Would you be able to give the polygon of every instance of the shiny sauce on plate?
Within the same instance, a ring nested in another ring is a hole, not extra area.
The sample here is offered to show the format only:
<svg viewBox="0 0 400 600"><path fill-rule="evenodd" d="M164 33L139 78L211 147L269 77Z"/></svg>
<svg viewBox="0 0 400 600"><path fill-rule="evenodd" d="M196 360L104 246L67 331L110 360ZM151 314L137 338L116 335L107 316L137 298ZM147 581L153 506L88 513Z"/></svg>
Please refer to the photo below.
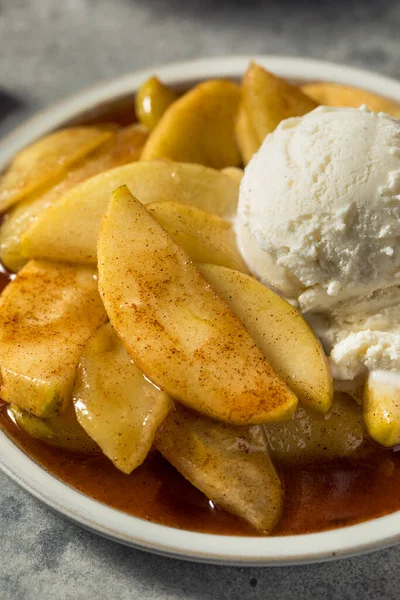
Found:
<svg viewBox="0 0 400 600"><path fill-rule="evenodd" d="M29 456L51 474L82 493L114 508L143 519L173 527L201 532L228 535L258 535L256 531L240 519L215 506L198 490L188 482L156 451L151 452L144 463L129 476L116 469L108 459L101 455L83 455L56 448L33 438L22 431L8 415L6 403L0 401L0 428ZM285 487L285 501L282 519L273 534L284 535L314 532L352 524L381 516L400 509L400 452L376 448L366 459L354 461L347 459L318 464L277 465ZM0 292L11 279L6 272L0 272Z"/></svg>

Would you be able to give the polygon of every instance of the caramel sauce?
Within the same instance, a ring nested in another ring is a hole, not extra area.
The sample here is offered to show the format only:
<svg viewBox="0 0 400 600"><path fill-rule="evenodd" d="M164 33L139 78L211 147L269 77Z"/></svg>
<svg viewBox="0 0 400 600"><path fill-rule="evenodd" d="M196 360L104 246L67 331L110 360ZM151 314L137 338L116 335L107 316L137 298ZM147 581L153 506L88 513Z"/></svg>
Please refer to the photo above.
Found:
<svg viewBox="0 0 400 600"><path fill-rule="evenodd" d="M53 447L29 436L17 427L7 414L7 404L0 403L0 428L28 455L54 476L86 495L114 508L143 519L181 529L226 535L255 536L257 532L240 519L216 507L198 490L188 482L156 451L150 453L144 464L130 475L126 475L116 469L106 457L98 455L82 455ZM344 460L320 464L278 466L285 486L285 500L283 516L274 534L279 535L310 533L352 524L387 514L400 509L400 453L376 449L375 454L369 457L367 462Z"/></svg>

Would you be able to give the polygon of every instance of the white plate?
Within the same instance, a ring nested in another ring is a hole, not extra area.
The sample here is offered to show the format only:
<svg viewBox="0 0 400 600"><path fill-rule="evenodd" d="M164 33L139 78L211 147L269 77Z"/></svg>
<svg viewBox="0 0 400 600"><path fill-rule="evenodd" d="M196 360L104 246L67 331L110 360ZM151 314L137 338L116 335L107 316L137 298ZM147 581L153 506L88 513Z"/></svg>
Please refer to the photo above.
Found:
<svg viewBox="0 0 400 600"><path fill-rule="evenodd" d="M5 435L0 432L0 466L4 472L25 489L51 507L85 527L105 536L131 546L170 556L191 560L233 565L277 565L307 563L357 554L388 546L400 541L400 512L357 525L320 533L285 537L231 537L197 533L175 529L147 522L110 508L78 492L49 474L27 456ZM348 67L306 59L260 56L207 59L176 64L139 72L102 84L42 112L19 128L0 143L0 173L16 152L39 137L81 115L94 107L132 94L147 77L155 73L168 84L187 87L199 80L214 77L241 78L251 58L281 76L297 81L316 80L334 81L364 88L400 101L400 83L385 77Z"/></svg>

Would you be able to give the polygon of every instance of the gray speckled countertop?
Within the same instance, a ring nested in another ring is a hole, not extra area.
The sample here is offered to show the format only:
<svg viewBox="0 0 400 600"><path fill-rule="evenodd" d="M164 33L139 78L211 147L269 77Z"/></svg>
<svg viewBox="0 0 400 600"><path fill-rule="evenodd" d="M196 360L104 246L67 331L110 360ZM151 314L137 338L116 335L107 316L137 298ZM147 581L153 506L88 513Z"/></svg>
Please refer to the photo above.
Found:
<svg viewBox="0 0 400 600"><path fill-rule="evenodd" d="M400 5L392 0L336 0L330 3L318 0L78 0L0 0L0 136L39 108L100 80L140 68L182 59L217 55L270 53L313 57L365 67L400 78ZM135 599L148 600L325 599L394 599L400 597L400 547L361 557L328 564L286 568L233 568L191 564L134 551L96 536L56 515L0 474L0 599L5 600Z"/></svg>

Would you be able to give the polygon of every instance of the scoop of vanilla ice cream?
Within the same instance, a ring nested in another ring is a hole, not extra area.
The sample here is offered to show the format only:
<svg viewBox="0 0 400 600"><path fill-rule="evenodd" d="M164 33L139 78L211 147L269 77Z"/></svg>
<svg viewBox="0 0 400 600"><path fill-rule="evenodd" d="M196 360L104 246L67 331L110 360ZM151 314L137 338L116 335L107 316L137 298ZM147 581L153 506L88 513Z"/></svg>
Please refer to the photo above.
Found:
<svg viewBox="0 0 400 600"><path fill-rule="evenodd" d="M239 245L250 270L263 281L287 297L296 298L303 310L326 308L350 296L358 295L395 284L400 272L400 123L383 113L376 114L363 109L320 107L304 116L285 120L265 140L246 168L241 186L236 227Z"/></svg>
<svg viewBox="0 0 400 600"><path fill-rule="evenodd" d="M384 370L391 370L400 371L400 285L396 285L339 303L324 314L309 313L310 321L325 347L329 351L333 377L337 380L354 380L369 371Z"/></svg>
<svg viewBox="0 0 400 600"><path fill-rule="evenodd" d="M400 370L400 122L383 113L372 113L365 109L320 107L302 117L285 120L265 140L246 168L241 186L237 217L235 225L239 247L250 270L265 283L296 303L315 328L330 356L334 377L343 380L351 380L368 371L378 369Z"/></svg>

